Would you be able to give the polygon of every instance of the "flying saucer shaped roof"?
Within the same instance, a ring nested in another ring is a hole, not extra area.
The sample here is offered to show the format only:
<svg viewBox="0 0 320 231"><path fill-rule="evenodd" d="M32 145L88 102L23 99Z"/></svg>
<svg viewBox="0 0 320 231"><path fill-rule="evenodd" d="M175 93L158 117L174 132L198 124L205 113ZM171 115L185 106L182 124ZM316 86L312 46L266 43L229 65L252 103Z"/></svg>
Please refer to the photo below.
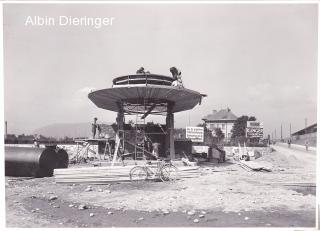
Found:
<svg viewBox="0 0 320 231"><path fill-rule="evenodd" d="M88 96L93 103L100 108L116 112L123 110L128 113L144 113L147 111L152 114L160 114L166 112L168 103L173 105L172 112L179 112L192 109L201 102L203 95L198 92L189 89L170 86L173 81L172 77L150 74L139 74L137 75L131 75L119 77L114 79L112 88L103 89L91 92Z"/></svg>

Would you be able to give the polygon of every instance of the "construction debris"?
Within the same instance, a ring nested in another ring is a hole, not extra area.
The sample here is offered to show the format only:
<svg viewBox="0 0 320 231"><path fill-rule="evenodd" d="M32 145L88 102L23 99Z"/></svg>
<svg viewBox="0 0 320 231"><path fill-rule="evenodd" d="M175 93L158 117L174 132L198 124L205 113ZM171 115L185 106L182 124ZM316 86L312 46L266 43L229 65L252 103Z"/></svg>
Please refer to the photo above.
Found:
<svg viewBox="0 0 320 231"><path fill-rule="evenodd" d="M56 196L50 196L49 201L55 200L59 197Z"/></svg>
<svg viewBox="0 0 320 231"><path fill-rule="evenodd" d="M197 164L197 162L192 162L188 160L190 159L185 158L181 158L181 162L182 161L184 165L189 166L196 166Z"/></svg>
<svg viewBox="0 0 320 231"><path fill-rule="evenodd" d="M263 165L260 163L253 161L239 161L239 163L238 164L243 168L248 171L264 171L271 172L272 170L269 166Z"/></svg>
<svg viewBox="0 0 320 231"><path fill-rule="evenodd" d="M164 215L166 215L170 213L168 210L164 209L162 211Z"/></svg>
<svg viewBox="0 0 320 231"><path fill-rule="evenodd" d="M188 211L187 214L191 216L195 214L195 210L190 210L192 211Z"/></svg>
<svg viewBox="0 0 320 231"><path fill-rule="evenodd" d="M78 207L79 210L84 210L89 208L86 206L87 205L82 204L81 203Z"/></svg>

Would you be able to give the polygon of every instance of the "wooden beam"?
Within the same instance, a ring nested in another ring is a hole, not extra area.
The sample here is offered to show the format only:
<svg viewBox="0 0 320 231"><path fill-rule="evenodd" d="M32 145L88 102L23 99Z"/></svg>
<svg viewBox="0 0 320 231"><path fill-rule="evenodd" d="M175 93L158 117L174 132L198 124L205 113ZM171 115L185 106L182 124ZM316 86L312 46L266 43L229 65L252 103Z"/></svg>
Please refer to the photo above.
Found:
<svg viewBox="0 0 320 231"><path fill-rule="evenodd" d="M124 135L123 131L124 115L123 111L122 109L119 113L118 111L117 119L116 117L117 125L118 129L116 135L116 145L115 149L111 166L114 166L114 164L116 161L117 155L121 141L123 140L123 135Z"/></svg>
<svg viewBox="0 0 320 231"><path fill-rule="evenodd" d="M152 111L156 106L156 103L155 103L152 105L151 106L147 111L141 118L141 119L145 119Z"/></svg>

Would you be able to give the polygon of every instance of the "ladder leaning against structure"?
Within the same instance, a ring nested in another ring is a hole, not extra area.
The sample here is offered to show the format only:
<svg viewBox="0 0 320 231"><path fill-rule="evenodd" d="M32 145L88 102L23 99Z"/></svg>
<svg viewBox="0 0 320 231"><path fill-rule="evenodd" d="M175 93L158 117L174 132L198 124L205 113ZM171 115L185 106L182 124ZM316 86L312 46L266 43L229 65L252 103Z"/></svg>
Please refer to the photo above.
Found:
<svg viewBox="0 0 320 231"><path fill-rule="evenodd" d="M138 160L144 159L145 143L145 118L141 118L143 117L137 114L136 116L135 133L136 137L135 135L135 158L133 159Z"/></svg>

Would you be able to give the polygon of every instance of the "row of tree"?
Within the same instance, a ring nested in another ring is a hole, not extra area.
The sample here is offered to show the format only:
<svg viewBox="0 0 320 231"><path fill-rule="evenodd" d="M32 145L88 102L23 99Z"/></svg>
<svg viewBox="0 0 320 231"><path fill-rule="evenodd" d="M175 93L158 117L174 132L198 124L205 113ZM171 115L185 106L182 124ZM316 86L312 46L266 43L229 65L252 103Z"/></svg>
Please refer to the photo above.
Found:
<svg viewBox="0 0 320 231"><path fill-rule="evenodd" d="M70 137L57 138L51 137L46 137L42 135L28 135L22 134L17 136L12 134L5 136L5 143L10 144L32 144L36 140L41 143L73 143L74 139ZM232 130L231 139L229 142L231 144L236 145L239 143L243 144L244 142L248 143L253 142L257 144L258 140L249 140L246 136L246 131L247 121L256 121L256 117L252 116L243 115L236 120L233 126ZM220 128L215 128L212 132L207 128L205 123L197 125L204 128L204 137L205 141L204 142L208 144L213 143L218 144L223 142L225 137L224 134ZM180 129L175 129L175 138L185 138L184 132ZM133 126L133 122L131 121L127 124L128 128ZM113 124L114 130L117 124Z"/></svg>
<svg viewBox="0 0 320 231"><path fill-rule="evenodd" d="M42 135L28 135L22 134L18 135L12 134L7 134L9 135L5 136L5 144L32 144L36 141L40 143L48 143L46 144L55 143L62 143L66 144L75 142L74 141L73 138L68 137L66 136L62 138L47 137Z"/></svg>

